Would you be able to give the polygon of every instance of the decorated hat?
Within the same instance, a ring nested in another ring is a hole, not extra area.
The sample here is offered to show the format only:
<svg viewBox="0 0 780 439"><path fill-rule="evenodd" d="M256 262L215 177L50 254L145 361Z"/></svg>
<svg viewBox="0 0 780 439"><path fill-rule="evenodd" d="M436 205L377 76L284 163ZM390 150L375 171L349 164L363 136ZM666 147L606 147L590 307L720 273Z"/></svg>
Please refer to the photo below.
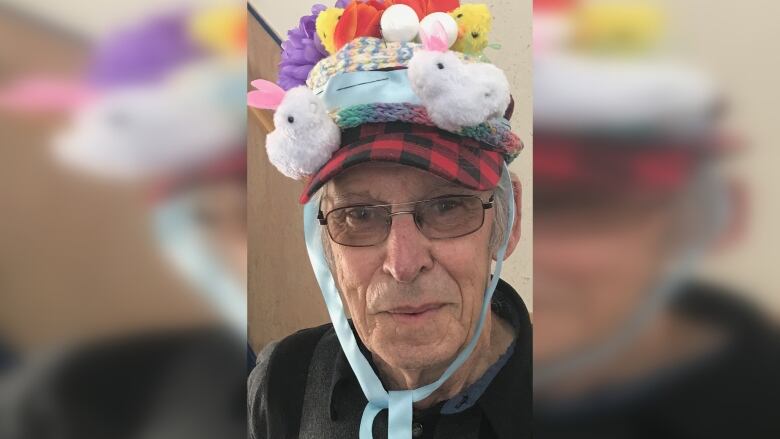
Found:
<svg viewBox="0 0 780 439"><path fill-rule="evenodd" d="M252 81L255 89L248 94L249 106L274 110L275 130L267 135L266 146L269 160L283 175L306 182L299 202L305 203L329 180L350 167L370 161L393 162L422 169L473 190L489 190L497 185L504 165L516 157L524 145L509 125L513 107L507 78L499 68L485 61L483 50L487 47L492 18L486 6L477 4L459 5L457 1L357 0L328 8L317 4L289 34L283 48L278 85L265 80Z"/></svg>

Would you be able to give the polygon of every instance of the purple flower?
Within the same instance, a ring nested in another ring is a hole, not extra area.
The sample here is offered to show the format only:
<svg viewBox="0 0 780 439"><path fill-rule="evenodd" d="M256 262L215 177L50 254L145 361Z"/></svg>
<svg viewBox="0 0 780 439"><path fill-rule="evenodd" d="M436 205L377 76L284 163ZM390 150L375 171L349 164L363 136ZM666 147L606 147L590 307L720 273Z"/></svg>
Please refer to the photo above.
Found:
<svg viewBox="0 0 780 439"><path fill-rule="evenodd" d="M329 55L328 54L316 33L316 17L327 7L321 4L315 4L311 10L312 14L301 18L298 27L288 30L288 38L282 45L282 50L278 83L285 90L304 84L309 73L317 62Z"/></svg>
<svg viewBox="0 0 780 439"><path fill-rule="evenodd" d="M98 43L93 52L87 74L89 83L99 87L108 87L148 83L158 81L177 68L202 56L204 52L189 36L188 27L190 16L189 10L177 10L147 18L130 27L119 30Z"/></svg>

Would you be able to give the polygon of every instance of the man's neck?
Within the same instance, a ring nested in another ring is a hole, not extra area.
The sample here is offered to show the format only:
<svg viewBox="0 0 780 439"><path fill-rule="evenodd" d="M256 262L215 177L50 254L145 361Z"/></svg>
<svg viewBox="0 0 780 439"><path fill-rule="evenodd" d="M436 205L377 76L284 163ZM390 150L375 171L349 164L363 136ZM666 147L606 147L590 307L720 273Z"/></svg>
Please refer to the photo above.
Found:
<svg viewBox="0 0 780 439"><path fill-rule="evenodd" d="M514 338L514 332L510 324L492 312L486 321L478 342L473 352L458 370L440 387L429 397L414 404L416 409L423 409L432 406L441 401L448 400L479 379L491 365L495 363L508 348ZM373 356L381 377L389 389L404 390L414 389L431 383L438 379L450 364L424 369L400 370L390 366L378 357Z"/></svg>

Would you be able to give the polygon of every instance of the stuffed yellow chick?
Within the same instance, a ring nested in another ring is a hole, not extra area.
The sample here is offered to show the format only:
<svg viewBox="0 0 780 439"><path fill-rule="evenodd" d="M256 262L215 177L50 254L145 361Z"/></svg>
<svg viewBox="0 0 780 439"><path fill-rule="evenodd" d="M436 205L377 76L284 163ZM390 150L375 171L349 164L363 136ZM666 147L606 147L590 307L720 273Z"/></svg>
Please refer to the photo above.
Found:
<svg viewBox="0 0 780 439"><path fill-rule="evenodd" d="M458 38L451 48L453 50L469 54L479 54L488 46L488 36L492 27L492 16L486 4L464 4L449 13L455 19L459 29Z"/></svg>
<svg viewBox="0 0 780 439"><path fill-rule="evenodd" d="M628 54L633 53L643 53L657 44L663 31L664 21L662 12L655 4L644 1L619 1L614 0L585 4L575 10L573 17L573 28L574 43L578 48L595 52L618 53Z"/></svg>

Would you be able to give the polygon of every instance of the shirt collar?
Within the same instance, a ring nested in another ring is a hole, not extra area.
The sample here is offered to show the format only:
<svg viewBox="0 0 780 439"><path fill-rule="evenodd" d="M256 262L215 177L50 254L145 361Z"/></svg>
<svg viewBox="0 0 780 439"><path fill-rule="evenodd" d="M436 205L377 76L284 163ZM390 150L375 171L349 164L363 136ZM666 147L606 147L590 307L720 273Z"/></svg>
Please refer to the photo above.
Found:
<svg viewBox="0 0 780 439"><path fill-rule="evenodd" d="M516 319L513 324L516 330L516 334L514 351L504 367L499 371L478 402L498 438L530 437L532 433L531 427L533 424L531 395L532 397L532 334L529 314L520 296L507 284L502 281L498 283L503 293L499 296L504 301L502 310ZM502 311L496 311L500 316Z"/></svg>

